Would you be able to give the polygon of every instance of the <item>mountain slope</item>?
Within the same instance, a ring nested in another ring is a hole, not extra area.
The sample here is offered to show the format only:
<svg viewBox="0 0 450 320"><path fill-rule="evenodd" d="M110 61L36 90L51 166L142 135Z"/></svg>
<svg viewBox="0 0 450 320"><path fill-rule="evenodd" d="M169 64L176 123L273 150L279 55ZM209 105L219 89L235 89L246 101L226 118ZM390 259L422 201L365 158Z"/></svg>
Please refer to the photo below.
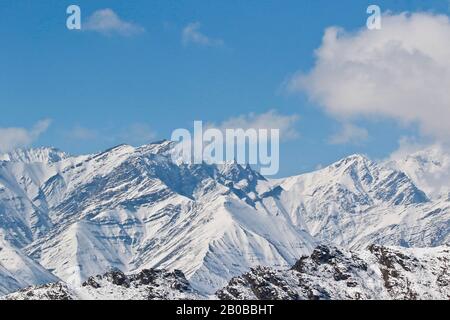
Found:
<svg viewBox="0 0 450 320"><path fill-rule="evenodd" d="M24 287L58 281L58 278L56 277L37 263L22 253L20 250L13 247L7 242L0 238L0 295L15 291Z"/></svg>

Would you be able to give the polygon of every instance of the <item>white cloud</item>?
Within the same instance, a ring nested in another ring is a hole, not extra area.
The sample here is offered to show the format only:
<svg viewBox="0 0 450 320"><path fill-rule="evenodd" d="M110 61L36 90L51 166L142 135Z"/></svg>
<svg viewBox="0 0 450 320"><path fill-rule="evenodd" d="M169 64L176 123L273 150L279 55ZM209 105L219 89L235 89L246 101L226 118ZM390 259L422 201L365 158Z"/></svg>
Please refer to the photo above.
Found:
<svg viewBox="0 0 450 320"><path fill-rule="evenodd" d="M251 114L237 116L224 121L218 125L210 124L209 127L214 127L224 131L227 129L242 129L246 130L251 128L256 129L279 129L281 139L288 140L298 138L299 136L295 126L299 119L298 115L282 115L273 109L267 112L261 114L249 113Z"/></svg>
<svg viewBox="0 0 450 320"><path fill-rule="evenodd" d="M87 20L82 26L83 30L93 31L108 35L115 34L126 36L130 36L138 34L143 32L146 30L144 28L131 22L127 22L123 20L111 9L108 8L95 11Z"/></svg>
<svg viewBox="0 0 450 320"><path fill-rule="evenodd" d="M421 190L425 191L429 196L434 197L444 196L448 197L450 193L448 181L450 181L450 151L449 146L439 143L429 144L419 143L413 139L404 137L399 142L399 149L393 152L385 162L386 164L407 174Z"/></svg>
<svg viewBox="0 0 450 320"><path fill-rule="evenodd" d="M211 38L200 32L201 23L197 22L194 22L189 24L183 29L182 34L182 41L183 45L194 44L203 46L216 47L221 47L224 45L224 41L220 39L215 39Z"/></svg>
<svg viewBox="0 0 450 320"><path fill-rule="evenodd" d="M132 144L137 145L141 145L151 143L155 139L156 135L155 131L148 125L144 123L134 123L120 132L117 138L123 140L124 143Z"/></svg>
<svg viewBox="0 0 450 320"><path fill-rule="evenodd" d="M157 136L154 130L148 125L144 123L133 123L129 125L121 128L113 128L93 129L81 126L76 126L67 132L67 137L74 140L84 141L89 140L95 140L110 144L120 144L120 143L136 145L136 146L151 143Z"/></svg>
<svg viewBox="0 0 450 320"><path fill-rule="evenodd" d="M99 133L94 130L85 127L79 126L75 126L68 134L69 137L73 139L80 140L92 140L97 138Z"/></svg>
<svg viewBox="0 0 450 320"><path fill-rule="evenodd" d="M428 147L432 147L434 145L430 145L418 142L416 139L408 137L403 137L399 139L398 143L399 147L389 156L388 161L402 160L406 158L410 155L416 153L425 149Z"/></svg>
<svg viewBox="0 0 450 320"><path fill-rule="evenodd" d="M315 67L307 74L299 73L290 79L288 86L290 90L295 92L304 91L330 114L343 121L356 117L385 117L394 119L403 124L417 124L422 134L445 141L450 141L450 127L447 122L450 117L450 21L448 16L428 13L418 13L408 14L404 13L397 15L384 14L382 21L382 29L373 31L363 29L355 33L349 33L335 27L327 28L321 46L316 52L317 61Z"/></svg>
<svg viewBox="0 0 450 320"><path fill-rule="evenodd" d="M42 134L47 130L51 123L51 119L45 119L38 122L30 129L20 128L16 127L4 128L0 128L0 152L8 152L13 150L17 148L26 147L30 146Z"/></svg>
<svg viewBox="0 0 450 320"><path fill-rule="evenodd" d="M331 137L329 141L332 144L345 144L349 143L354 144L359 144L365 141L369 138L369 134L367 130L350 123L345 123L340 130Z"/></svg>

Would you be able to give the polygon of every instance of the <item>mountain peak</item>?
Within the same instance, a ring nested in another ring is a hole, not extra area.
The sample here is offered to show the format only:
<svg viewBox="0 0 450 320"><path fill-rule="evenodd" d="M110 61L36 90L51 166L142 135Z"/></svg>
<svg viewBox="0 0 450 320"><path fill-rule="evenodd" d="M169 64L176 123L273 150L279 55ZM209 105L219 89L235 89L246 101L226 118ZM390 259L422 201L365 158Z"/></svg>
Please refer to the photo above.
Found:
<svg viewBox="0 0 450 320"><path fill-rule="evenodd" d="M365 165L374 163L366 156L361 154L354 154L340 160L331 165L337 168L344 166L348 166L352 165L363 164Z"/></svg>
<svg viewBox="0 0 450 320"><path fill-rule="evenodd" d="M169 156L173 153L176 152L175 147L177 144L176 142L164 139L162 140L156 141L149 144L144 145L136 149L140 152L143 153L149 153L154 154L165 155Z"/></svg>

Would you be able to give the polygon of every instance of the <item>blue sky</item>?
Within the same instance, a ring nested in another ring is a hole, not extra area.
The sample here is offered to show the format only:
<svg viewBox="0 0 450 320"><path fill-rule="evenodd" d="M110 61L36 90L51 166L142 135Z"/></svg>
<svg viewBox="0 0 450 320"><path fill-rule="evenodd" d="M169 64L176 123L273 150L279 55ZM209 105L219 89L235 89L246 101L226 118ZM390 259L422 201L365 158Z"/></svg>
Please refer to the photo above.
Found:
<svg viewBox="0 0 450 320"><path fill-rule="evenodd" d="M384 158L397 148L402 136L414 137L418 135L416 128L389 118L354 120L369 133L364 142L332 144L329 137L340 129L340 122L304 94L288 94L282 85L298 71L309 72L314 66L314 50L320 47L325 28L338 25L350 31L365 27L367 17L366 10L373 1L354 0L336 1L323 0L269 1L260 0L194 1L141 0L123 1L1 0L0 11L0 105L1 111L0 128L18 127L31 128L44 119L51 119L51 126L33 142L32 146L51 145L72 153L81 153L98 151L119 143L145 143L132 137L132 132L156 140L169 137L173 129L192 126L194 119L217 123L252 112L259 114L274 110L281 115L297 115L299 119L295 128L299 136L284 142L281 147L281 176L312 170L319 165L327 164L351 153L360 152L375 158ZM128 35L112 33L68 31L66 27L66 9L71 3L81 6L83 22L97 10L109 8L124 21L137 27L139 32ZM394 13L424 11L449 14L449 2L444 0L424 1L375 1L384 11L389 10ZM183 43L182 32L188 25L199 22L197 30L208 40Z"/></svg>

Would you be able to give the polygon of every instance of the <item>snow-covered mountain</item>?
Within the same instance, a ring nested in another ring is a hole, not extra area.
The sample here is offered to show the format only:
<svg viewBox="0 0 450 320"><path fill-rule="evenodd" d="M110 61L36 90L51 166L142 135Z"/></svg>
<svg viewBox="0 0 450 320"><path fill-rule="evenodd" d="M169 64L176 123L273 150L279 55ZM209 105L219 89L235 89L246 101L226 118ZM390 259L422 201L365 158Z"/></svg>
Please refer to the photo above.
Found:
<svg viewBox="0 0 450 320"><path fill-rule="evenodd" d="M315 240L303 230L291 224L288 216L278 214L276 199L272 195L271 183L250 168L233 163L221 166L199 165L190 166L173 164L170 155L173 143L167 141L138 148L122 145L98 154L78 157L64 157L59 161L30 162L16 161L4 161L0 173L0 182L5 186L0 194L5 204L4 215L0 216L0 225L4 227L5 237L57 276L71 284L79 284L94 274L100 274L111 267L130 272L148 268L166 268L183 270L196 288L202 291L211 292L226 283L228 279L247 270L251 266L261 264L281 267L291 265L300 256L311 251L315 245Z"/></svg>
<svg viewBox="0 0 450 320"><path fill-rule="evenodd" d="M450 246L420 249L408 249L373 245L362 251L354 252L321 245L311 255L303 257L289 270L278 270L268 267L258 267L243 275L232 279L228 285L217 292L218 298L226 300L239 300L243 299L258 300L394 300L408 300L427 299L448 300L450 296Z"/></svg>
<svg viewBox="0 0 450 320"><path fill-rule="evenodd" d="M450 242L450 198L428 195L411 176L390 164L374 162L360 155L351 156L316 172L278 180L267 180L251 168L232 163L221 165L186 165L172 161L173 142L164 141L136 148L124 144L94 155L70 156L58 150L46 148L17 151L0 157L0 217L0 233L9 244L71 286L79 286L91 276L115 268L127 273L134 273L153 268L183 271L195 290L209 295L233 278L258 265L282 269L289 268L303 255L310 254L317 244L325 242L352 248L364 248L373 243L411 247L439 246Z"/></svg>
<svg viewBox="0 0 450 320"><path fill-rule="evenodd" d="M3 154L0 154L0 161L20 162L25 163L51 163L58 162L69 156L67 154L59 150L54 148L50 148L42 147L43 148L27 149L17 149L11 152Z"/></svg>
<svg viewBox="0 0 450 320"><path fill-rule="evenodd" d="M281 188L280 201L291 217L294 224L306 230L319 241L350 247L362 248L374 243L410 247L436 246L450 242L450 202L446 199L431 200L405 173L374 162L361 155L353 155L318 171L277 181Z"/></svg>

